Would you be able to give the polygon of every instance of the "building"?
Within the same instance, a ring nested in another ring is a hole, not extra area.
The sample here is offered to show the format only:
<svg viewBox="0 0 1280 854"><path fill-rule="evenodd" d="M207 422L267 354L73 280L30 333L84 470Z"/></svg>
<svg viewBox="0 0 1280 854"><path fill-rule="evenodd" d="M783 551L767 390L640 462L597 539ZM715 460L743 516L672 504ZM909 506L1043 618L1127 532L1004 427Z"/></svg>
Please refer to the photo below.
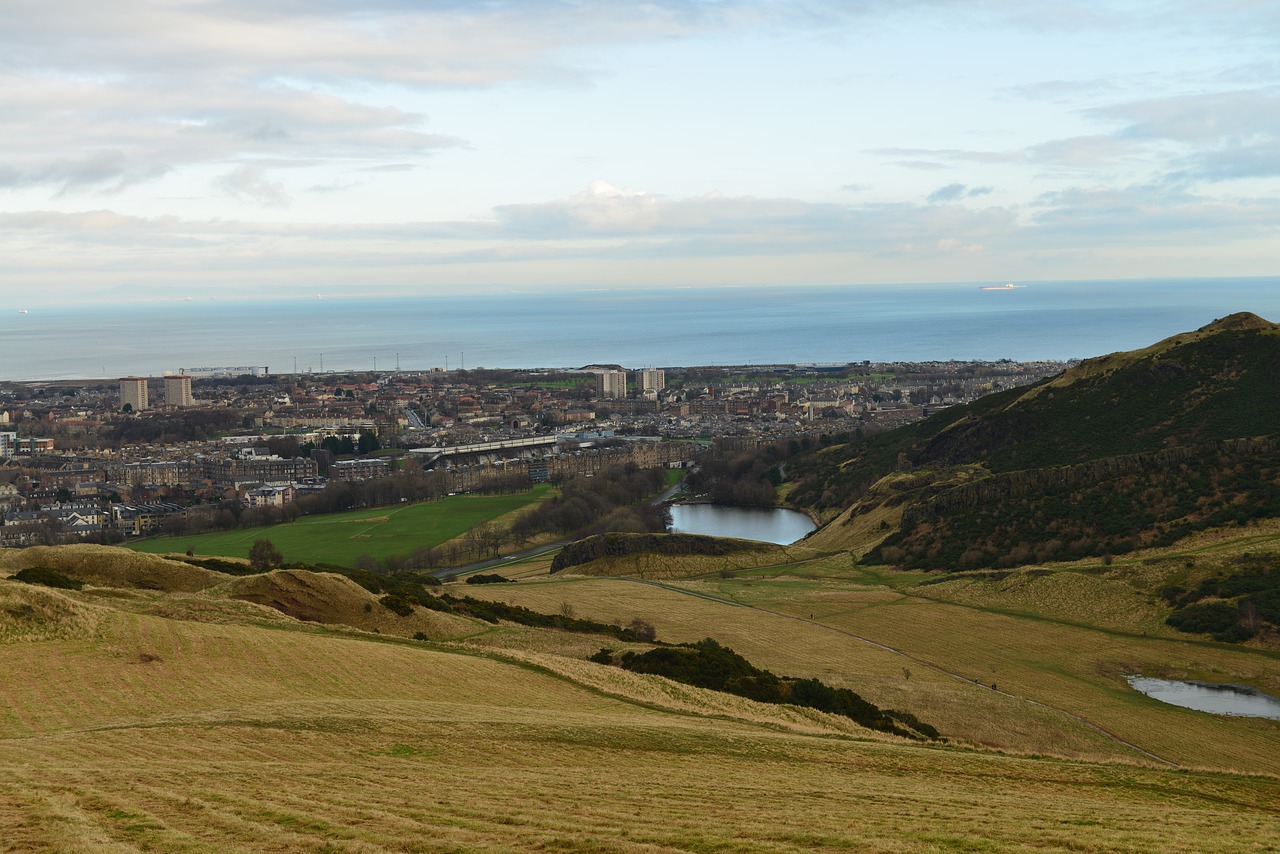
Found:
<svg viewBox="0 0 1280 854"><path fill-rule="evenodd" d="M11 457L17 453L18 439L16 432L0 432L0 458Z"/></svg>
<svg viewBox="0 0 1280 854"><path fill-rule="evenodd" d="M282 486L266 486L246 491L245 499L249 507L254 509L266 507L282 507L296 501L297 489L291 485Z"/></svg>
<svg viewBox="0 0 1280 854"><path fill-rule="evenodd" d="M121 409L128 407L132 412L148 409L148 379L138 377L128 377L119 379L120 387Z"/></svg>
<svg viewBox="0 0 1280 854"><path fill-rule="evenodd" d="M596 373L596 398L619 399L626 397L627 376L625 371L617 370L607 370Z"/></svg>
<svg viewBox="0 0 1280 854"><path fill-rule="evenodd" d="M337 481L360 481L383 477L389 474L389 466L387 460L374 458L361 458L349 460L337 461L331 464L329 469L330 479Z"/></svg>
<svg viewBox="0 0 1280 854"><path fill-rule="evenodd" d="M128 486L185 485L199 479L202 473L200 465L194 460L144 460L115 466L111 472L113 478Z"/></svg>
<svg viewBox="0 0 1280 854"><path fill-rule="evenodd" d="M239 459L206 459L202 461L202 477L218 485L229 485L236 486L244 484L268 485L298 483L319 475L315 459L303 458L285 459L273 456Z"/></svg>
<svg viewBox="0 0 1280 854"><path fill-rule="evenodd" d="M112 505L112 519L114 526L128 536L135 536L160 531L169 520L186 518L186 509L172 502L152 505L132 505L116 504Z"/></svg>
<svg viewBox="0 0 1280 854"><path fill-rule="evenodd" d="M665 389L665 373L664 369L650 368L637 372L639 389L641 395L647 399L656 399L657 393Z"/></svg>
<svg viewBox="0 0 1280 854"><path fill-rule="evenodd" d="M165 395L165 405L169 408L182 408L194 406L194 402L192 394L191 377L184 375L178 376L167 376L164 381Z"/></svg>

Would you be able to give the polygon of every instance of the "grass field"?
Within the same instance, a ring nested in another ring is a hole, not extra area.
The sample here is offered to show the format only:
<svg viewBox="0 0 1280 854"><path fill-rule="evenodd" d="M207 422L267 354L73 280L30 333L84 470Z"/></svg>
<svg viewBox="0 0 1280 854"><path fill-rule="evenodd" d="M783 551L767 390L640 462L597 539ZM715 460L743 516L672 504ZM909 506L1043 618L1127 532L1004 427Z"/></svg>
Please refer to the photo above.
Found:
<svg viewBox="0 0 1280 854"><path fill-rule="evenodd" d="M474 593L553 612L568 602L580 616L625 623L636 615L651 620L663 640L692 641L711 635L769 670L846 685L880 706L908 710L955 739L1003 749L1093 758L1142 759L1141 754L1070 716L1076 715L1125 741L1180 765L1280 774L1280 722L1207 715L1160 703L1129 689L1122 676L1130 673L1248 684L1280 693L1280 652L1206 642L1153 624L1150 609L1136 605L1132 589L1113 581L1071 573L1042 579L1037 600L1020 590L1014 607L985 608L974 595L958 602L942 601L949 585L912 587L925 575L890 573L897 588L882 583L884 572L854 567L846 556L740 573L736 578L705 577L667 583L687 592L621 579L556 577L488 587ZM1127 619L1135 625L1129 632L1115 628Z"/></svg>
<svg viewBox="0 0 1280 854"><path fill-rule="evenodd" d="M378 558L439 545L459 536L482 522L493 520L545 499L551 492L551 486L541 484L526 492L501 495L457 495L435 501L325 515L307 516L290 523L267 527L180 537L161 537L130 544L131 548L150 553L182 553L190 547L196 554L246 558L253 541L262 538L270 539L289 562L326 563L349 566L362 554Z"/></svg>
<svg viewBox="0 0 1280 854"><path fill-rule="evenodd" d="M630 673L628 686L614 685L619 672L578 661L549 667L539 658L338 633L306 623L171 619L112 606L113 599L86 592L65 595L0 580L0 624L44 621L44 634L0 633L0 749L0 851L115 852L154 851L415 852L498 851L664 852L935 851L1145 852L1275 851L1280 779L1026 757L851 736L816 719L800 721L788 710L720 698L698 703L698 690ZM622 582L587 581L579 585L629 587Z"/></svg>

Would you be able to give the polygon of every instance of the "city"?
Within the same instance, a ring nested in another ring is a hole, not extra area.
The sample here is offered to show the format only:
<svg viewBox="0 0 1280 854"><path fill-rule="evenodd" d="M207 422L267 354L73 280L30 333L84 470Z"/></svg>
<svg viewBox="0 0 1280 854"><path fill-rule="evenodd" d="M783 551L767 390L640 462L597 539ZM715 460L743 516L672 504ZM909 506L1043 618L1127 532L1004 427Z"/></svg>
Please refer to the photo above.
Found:
<svg viewBox="0 0 1280 854"><path fill-rule="evenodd" d="M124 377L116 383L73 381L0 384L0 546L12 547L82 541L112 543L146 535L262 525L292 520L308 505L298 499L325 494L327 486L410 474L431 476L423 498L461 492L505 491L629 462L641 468L685 467L710 448L739 449L800 437L872 432L908 424L950 406L1059 373L1069 362L994 362L869 363L625 369L618 365L589 365L577 371L494 370L272 375L260 368L201 369L152 377Z"/></svg>

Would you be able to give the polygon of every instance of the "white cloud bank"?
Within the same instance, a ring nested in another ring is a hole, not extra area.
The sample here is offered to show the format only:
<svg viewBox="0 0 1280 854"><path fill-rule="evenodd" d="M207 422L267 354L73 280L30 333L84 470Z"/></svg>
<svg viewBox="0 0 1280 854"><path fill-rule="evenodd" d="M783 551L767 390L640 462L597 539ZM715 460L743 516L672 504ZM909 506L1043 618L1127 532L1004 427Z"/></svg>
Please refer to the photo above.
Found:
<svg viewBox="0 0 1280 854"><path fill-rule="evenodd" d="M1280 14L1275 4L1202 4L1190 0L1035 4L949 0L846 2L537 0L482 4L433 0L208 0L200 3L13 0L0 35L0 293L41 288L53 300L120 288L257 292L269 287L368 289L957 280L1275 273L1280 244Z"/></svg>

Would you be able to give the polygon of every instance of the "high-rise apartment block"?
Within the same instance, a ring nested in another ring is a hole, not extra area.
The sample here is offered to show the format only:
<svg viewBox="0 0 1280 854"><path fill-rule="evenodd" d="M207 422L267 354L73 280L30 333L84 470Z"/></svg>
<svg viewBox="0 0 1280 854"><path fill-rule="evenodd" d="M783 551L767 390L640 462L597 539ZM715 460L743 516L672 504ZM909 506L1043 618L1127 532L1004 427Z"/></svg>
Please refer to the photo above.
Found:
<svg viewBox="0 0 1280 854"><path fill-rule="evenodd" d="M132 411L140 411L148 408L148 379L140 377L128 377L119 379L120 386L121 408L128 406Z"/></svg>
<svg viewBox="0 0 1280 854"><path fill-rule="evenodd" d="M17 452L18 438L16 432L0 432L0 458L11 457Z"/></svg>
<svg viewBox="0 0 1280 854"><path fill-rule="evenodd" d="M643 369L638 372L639 388L642 393L651 392L655 394L665 388L665 372L663 369L652 368L648 369Z"/></svg>
<svg viewBox="0 0 1280 854"><path fill-rule="evenodd" d="M193 406L194 402L192 394L191 377L184 375L177 376L167 376L164 381L165 393L165 405L169 408L180 408Z"/></svg>
<svg viewBox="0 0 1280 854"><path fill-rule="evenodd" d="M596 398L620 399L626 397L627 375L625 371L615 370L609 370L596 373Z"/></svg>

